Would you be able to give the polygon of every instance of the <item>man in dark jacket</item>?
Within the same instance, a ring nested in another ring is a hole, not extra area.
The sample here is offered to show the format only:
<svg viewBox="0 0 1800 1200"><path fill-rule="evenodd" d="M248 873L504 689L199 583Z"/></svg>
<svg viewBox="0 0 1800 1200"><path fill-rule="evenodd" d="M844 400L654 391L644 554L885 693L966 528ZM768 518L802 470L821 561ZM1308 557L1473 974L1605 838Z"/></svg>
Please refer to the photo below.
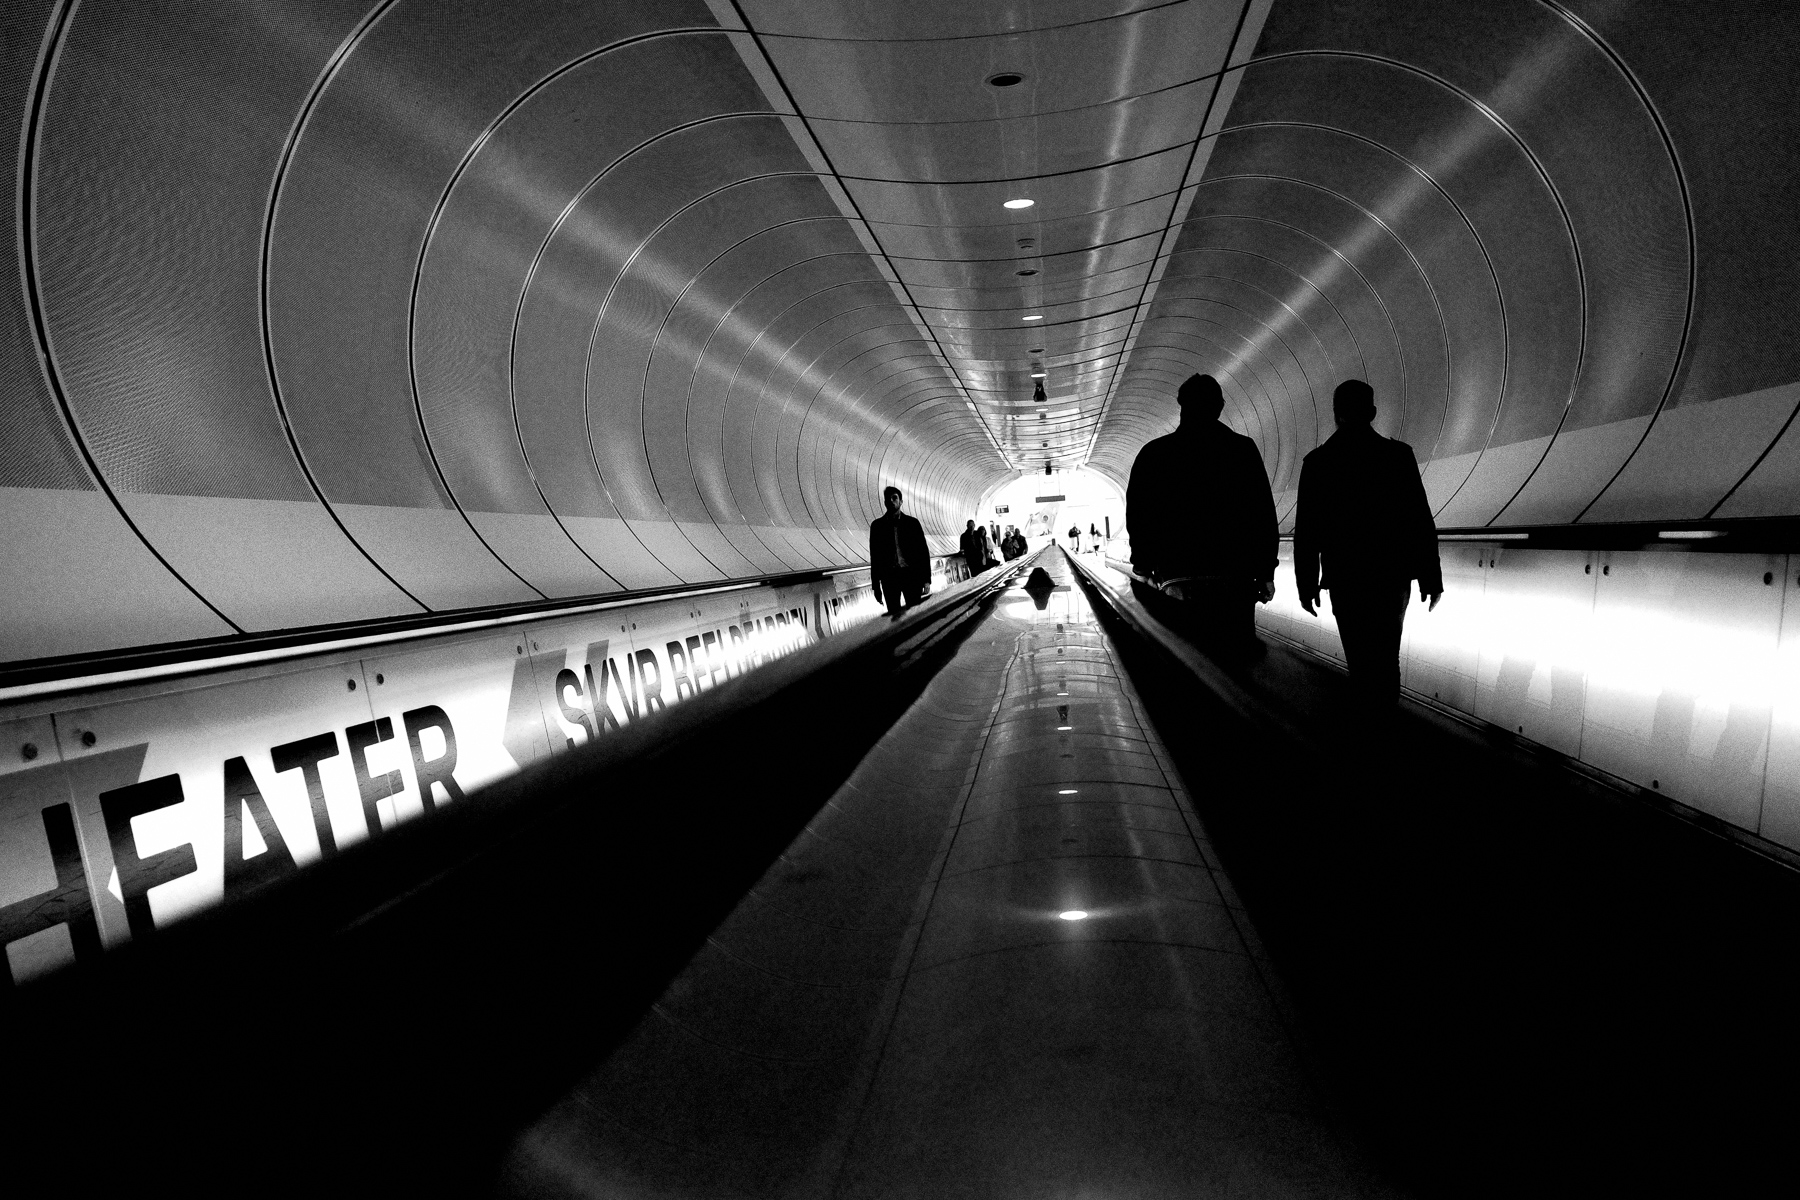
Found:
<svg viewBox="0 0 1800 1200"><path fill-rule="evenodd" d="M1186 602L1197 631L1220 648L1232 651L1254 648L1254 604L1272 599L1279 538L1278 523L1266 470L1254 440L1230 430L1219 419L1223 409L1222 389L1212 376L1195 374L1177 390L1182 422L1176 432L1145 444L1134 462L1127 490L1127 520L1134 568L1169 595Z"/></svg>
<svg viewBox="0 0 1800 1200"><path fill-rule="evenodd" d="M1303 459L1295 531L1295 569L1300 602L1314 616L1321 588L1329 590L1352 682L1368 700L1391 709L1399 694L1398 656L1410 582L1417 580L1422 598L1434 609L1443 589L1434 523L1411 446L1376 434L1371 424L1376 411L1372 389L1365 381L1347 380L1334 391L1333 410L1338 431Z"/></svg>
<svg viewBox="0 0 1800 1200"><path fill-rule="evenodd" d="M885 601L890 615L898 615L904 606L918 605L927 590L930 577L930 555L920 522L901 511L903 495L897 487L889 486L884 490L885 514L871 523L869 559L873 594L878 603Z"/></svg>
<svg viewBox="0 0 1800 1200"><path fill-rule="evenodd" d="M984 568L981 535L972 519L967 522L966 528L960 538L959 549L971 576L980 573Z"/></svg>

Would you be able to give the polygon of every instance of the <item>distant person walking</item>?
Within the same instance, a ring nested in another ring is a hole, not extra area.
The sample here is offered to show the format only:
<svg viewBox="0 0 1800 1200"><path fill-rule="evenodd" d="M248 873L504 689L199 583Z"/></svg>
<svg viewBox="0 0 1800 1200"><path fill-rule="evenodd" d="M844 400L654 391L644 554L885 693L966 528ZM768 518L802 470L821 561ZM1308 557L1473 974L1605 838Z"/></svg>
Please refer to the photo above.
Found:
<svg viewBox="0 0 1800 1200"><path fill-rule="evenodd" d="M1090 552L1097 553L1101 550L1100 532L1097 526L1090 524L1089 534L1090 542Z"/></svg>
<svg viewBox="0 0 1800 1200"><path fill-rule="evenodd" d="M1071 553L1080 553L1080 531L1078 525L1072 525L1068 531Z"/></svg>
<svg viewBox="0 0 1800 1200"><path fill-rule="evenodd" d="M1128 483L1126 523L1131 532L1132 565L1167 595L1185 602L1198 635L1230 654L1254 649L1254 604L1272 599L1279 538L1277 518L1266 470L1255 441L1228 428L1219 420L1224 402L1220 385L1209 375L1194 374L1184 381L1176 394L1182 417L1177 431L1147 443L1136 457Z"/></svg>
<svg viewBox="0 0 1800 1200"><path fill-rule="evenodd" d="M883 490L886 513L871 523L869 556L872 591L877 602L885 602L890 615L898 615L904 606L917 605L925 595L930 580L930 555L921 525L916 518L902 512L903 493L896 487L890 486Z"/></svg>
<svg viewBox="0 0 1800 1200"><path fill-rule="evenodd" d="M985 526L980 528L979 534L980 550L982 562L982 571L998 564L993 544L990 539L988 530Z"/></svg>
<svg viewBox="0 0 1800 1200"><path fill-rule="evenodd" d="M971 576L980 573L983 568L983 554L981 540L981 532L976 525L975 521L971 519L967 523L965 530L960 537L959 546L960 552Z"/></svg>
<svg viewBox="0 0 1800 1200"><path fill-rule="evenodd" d="M1329 591L1353 685L1365 700L1390 710L1398 700L1400 682L1398 658L1411 581L1417 580L1421 597L1434 610L1443 590L1435 527L1412 447L1374 432L1371 423L1377 411L1369 383L1351 379L1337 386L1332 399L1337 432L1303 459L1295 529L1295 570L1300 602L1314 616L1321 589Z"/></svg>

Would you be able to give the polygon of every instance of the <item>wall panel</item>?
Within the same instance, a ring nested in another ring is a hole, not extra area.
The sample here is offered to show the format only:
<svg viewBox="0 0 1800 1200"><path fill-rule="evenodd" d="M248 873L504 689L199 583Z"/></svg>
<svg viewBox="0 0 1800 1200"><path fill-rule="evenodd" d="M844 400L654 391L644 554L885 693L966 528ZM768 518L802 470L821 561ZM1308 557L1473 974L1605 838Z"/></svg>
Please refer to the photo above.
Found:
<svg viewBox="0 0 1800 1200"><path fill-rule="evenodd" d="M1495 543L1454 542L1442 544L1446 591L1435 612L1415 598L1408 613L1402 656L1403 685L1409 690L1791 849L1800 850L1800 692L1796 637L1800 560L1783 554L1718 554L1671 549L1597 552L1536 550ZM1284 544L1276 601L1257 610L1262 630L1342 662L1328 605L1316 619L1302 613L1292 591L1291 545Z"/></svg>

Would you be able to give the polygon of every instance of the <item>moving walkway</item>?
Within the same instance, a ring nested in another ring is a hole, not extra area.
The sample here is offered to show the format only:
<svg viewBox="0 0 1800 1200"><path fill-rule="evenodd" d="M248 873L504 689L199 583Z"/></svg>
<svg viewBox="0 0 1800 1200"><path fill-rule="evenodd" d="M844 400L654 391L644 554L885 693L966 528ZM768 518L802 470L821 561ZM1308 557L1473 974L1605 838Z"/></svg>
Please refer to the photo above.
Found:
<svg viewBox="0 0 1800 1200"><path fill-rule="evenodd" d="M1049 549L941 592L898 622L876 621L820 641L510 776L219 908L14 992L8 1158L91 1185L138 1186L166 1171L192 1192L570 1195L1516 1194L1554 1177L1604 1191L1722 1180L1769 1164L1786 1109L1762 1100L1800 1058L1783 1021L1800 992L1777 952L1800 907L1791 869L1622 796L1521 743L1414 702L1378 745L1345 735L1343 681L1328 665L1280 643L1252 663L1221 667L1173 634L1154 601L1116 571ZM1758 1029L1755 1052L1732 1048L1715 1030Z"/></svg>

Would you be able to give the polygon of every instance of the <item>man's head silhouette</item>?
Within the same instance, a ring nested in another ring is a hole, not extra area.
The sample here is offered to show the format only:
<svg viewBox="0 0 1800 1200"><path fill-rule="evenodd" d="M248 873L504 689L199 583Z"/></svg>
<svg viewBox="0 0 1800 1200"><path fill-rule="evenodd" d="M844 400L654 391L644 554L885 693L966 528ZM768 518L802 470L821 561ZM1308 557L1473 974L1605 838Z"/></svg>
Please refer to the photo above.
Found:
<svg viewBox="0 0 1800 1200"><path fill-rule="evenodd" d="M1181 384L1176 396L1182 412L1183 419L1216 420L1222 412L1224 400L1220 386L1212 376L1203 374L1193 374Z"/></svg>
<svg viewBox="0 0 1800 1200"><path fill-rule="evenodd" d="M1361 380L1352 379L1342 382L1333 392L1333 413L1338 427L1367 426L1376 414L1373 390L1369 384Z"/></svg>

